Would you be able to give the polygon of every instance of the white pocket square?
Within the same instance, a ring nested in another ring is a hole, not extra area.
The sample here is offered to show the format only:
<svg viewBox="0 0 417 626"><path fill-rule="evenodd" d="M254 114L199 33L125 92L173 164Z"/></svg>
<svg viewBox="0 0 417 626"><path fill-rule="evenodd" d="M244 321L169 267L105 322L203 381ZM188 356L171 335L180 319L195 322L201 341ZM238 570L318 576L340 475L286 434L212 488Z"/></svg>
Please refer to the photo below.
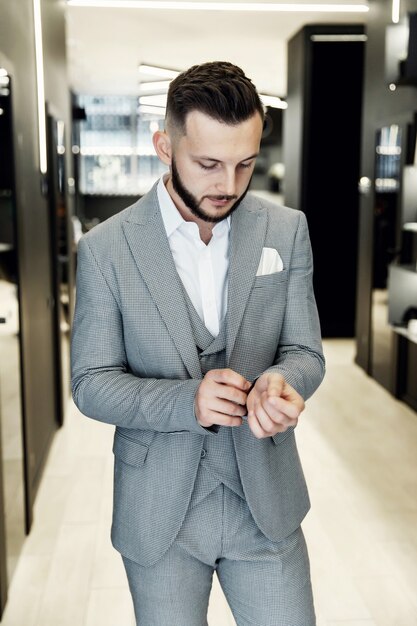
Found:
<svg viewBox="0 0 417 626"><path fill-rule="evenodd" d="M283 269L283 262L279 254L276 250L272 248L264 247L262 253L256 276L266 275L282 271Z"/></svg>

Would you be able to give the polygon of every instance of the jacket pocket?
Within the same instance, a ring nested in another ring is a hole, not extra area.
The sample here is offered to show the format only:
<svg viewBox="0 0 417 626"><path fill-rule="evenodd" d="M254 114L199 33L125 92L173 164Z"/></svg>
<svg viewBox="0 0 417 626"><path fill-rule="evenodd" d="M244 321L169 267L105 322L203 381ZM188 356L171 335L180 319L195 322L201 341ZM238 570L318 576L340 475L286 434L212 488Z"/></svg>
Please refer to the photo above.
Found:
<svg viewBox="0 0 417 626"><path fill-rule="evenodd" d="M255 288L272 287L277 284L283 282L287 281L288 277L288 270L285 269L280 271L269 274L262 275L256 276L253 287Z"/></svg>
<svg viewBox="0 0 417 626"><path fill-rule="evenodd" d="M116 457L124 463L135 467L139 467L143 465L146 459L148 453L149 447L145 444L129 438L127 436L123 435L116 431L113 446L113 452Z"/></svg>
<svg viewBox="0 0 417 626"><path fill-rule="evenodd" d="M289 436L293 434L294 430L294 427L290 427L284 432L278 433L272 437L272 440L275 445L279 445L286 440Z"/></svg>

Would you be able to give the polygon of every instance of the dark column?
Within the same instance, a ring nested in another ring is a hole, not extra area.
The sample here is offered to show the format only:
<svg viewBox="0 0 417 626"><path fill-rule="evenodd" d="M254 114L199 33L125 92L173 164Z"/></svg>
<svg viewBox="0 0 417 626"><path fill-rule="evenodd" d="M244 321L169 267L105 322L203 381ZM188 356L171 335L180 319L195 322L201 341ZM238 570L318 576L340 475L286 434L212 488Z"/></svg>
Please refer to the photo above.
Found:
<svg viewBox="0 0 417 626"><path fill-rule="evenodd" d="M358 227L358 190L364 43L364 28L359 25L312 25L304 28L291 39L288 46L288 108L286 112L284 144L286 170L285 183L285 204L304 211L308 220L313 250L315 267L314 286L324 337L354 337L355 313Z"/></svg>

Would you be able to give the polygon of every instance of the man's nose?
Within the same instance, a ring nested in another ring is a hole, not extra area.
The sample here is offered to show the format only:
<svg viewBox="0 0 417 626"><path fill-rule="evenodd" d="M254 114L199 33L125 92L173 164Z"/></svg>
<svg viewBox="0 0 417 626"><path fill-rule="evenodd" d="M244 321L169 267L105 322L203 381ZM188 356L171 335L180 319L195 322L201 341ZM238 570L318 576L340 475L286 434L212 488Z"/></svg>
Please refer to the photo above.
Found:
<svg viewBox="0 0 417 626"><path fill-rule="evenodd" d="M236 196L236 185L237 187L236 178L236 174L234 170L232 171L228 170L224 170L217 185L217 189L221 194L229 196Z"/></svg>

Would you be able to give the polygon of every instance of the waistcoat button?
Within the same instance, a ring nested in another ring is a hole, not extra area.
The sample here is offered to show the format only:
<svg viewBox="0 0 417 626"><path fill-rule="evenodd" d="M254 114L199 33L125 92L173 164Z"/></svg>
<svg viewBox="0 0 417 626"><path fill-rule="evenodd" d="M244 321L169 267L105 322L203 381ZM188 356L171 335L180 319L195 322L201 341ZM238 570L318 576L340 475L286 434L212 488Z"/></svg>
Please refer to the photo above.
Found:
<svg viewBox="0 0 417 626"><path fill-rule="evenodd" d="M201 458L205 458L207 454L207 451L204 449L202 449L201 454Z"/></svg>

